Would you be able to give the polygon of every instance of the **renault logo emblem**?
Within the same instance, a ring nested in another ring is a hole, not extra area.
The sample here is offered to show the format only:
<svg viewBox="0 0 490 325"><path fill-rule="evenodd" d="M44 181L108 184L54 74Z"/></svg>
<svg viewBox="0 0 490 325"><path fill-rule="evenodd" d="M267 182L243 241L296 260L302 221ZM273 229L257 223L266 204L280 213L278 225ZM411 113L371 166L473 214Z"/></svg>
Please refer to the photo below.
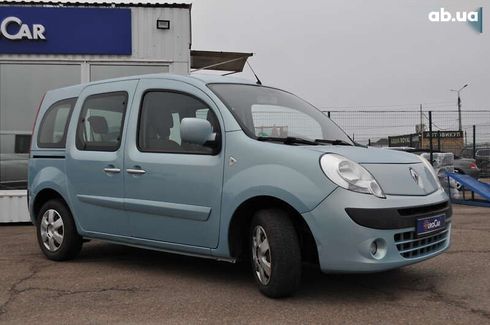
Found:
<svg viewBox="0 0 490 325"><path fill-rule="evenodd" d="M422 180L421 179L419 175L414 169L410 168L409 169L410 173L412 177L415 182L419 187L423 188Z"/></svg>

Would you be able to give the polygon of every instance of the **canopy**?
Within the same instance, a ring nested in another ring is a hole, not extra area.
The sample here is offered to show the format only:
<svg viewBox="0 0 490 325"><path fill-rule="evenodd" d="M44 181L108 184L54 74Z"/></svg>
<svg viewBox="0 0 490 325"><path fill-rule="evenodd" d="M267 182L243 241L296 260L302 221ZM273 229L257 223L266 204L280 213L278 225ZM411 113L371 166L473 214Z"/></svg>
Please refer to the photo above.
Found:
<svg viewBox="0 0 490 325"><path fill-rule="evenodd" d="M236 72L242 72L246 62L249 57L253 56L253 53L229 52L205 51L195 50L191 50L191 69L198 70L214 70Z"/></svg>

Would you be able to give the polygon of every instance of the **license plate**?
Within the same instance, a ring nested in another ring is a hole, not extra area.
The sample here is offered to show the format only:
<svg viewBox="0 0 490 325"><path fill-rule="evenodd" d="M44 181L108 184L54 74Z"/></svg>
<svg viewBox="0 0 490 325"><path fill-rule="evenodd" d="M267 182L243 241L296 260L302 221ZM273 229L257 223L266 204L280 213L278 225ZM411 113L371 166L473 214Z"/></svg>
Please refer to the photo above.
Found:
<svg viewBox="0 0 490 325"><path fill-rule="evenodd" d="M417 236L425 235L431 233L444 229L446 225L446 218L445 214L440 214L442 215L439 215L428 217L417 219L416 224L416 232Z"/></svg>

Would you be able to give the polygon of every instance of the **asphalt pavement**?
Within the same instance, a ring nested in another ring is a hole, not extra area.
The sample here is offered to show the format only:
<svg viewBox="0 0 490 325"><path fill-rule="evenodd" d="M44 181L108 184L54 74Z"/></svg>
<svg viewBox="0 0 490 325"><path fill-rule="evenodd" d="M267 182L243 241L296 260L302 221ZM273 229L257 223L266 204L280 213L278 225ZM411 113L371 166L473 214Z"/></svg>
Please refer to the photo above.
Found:
<svg viewBox="0 0 490 325"><path fill-rule="evenodd" d="M248 323L273 324L296 323L357 323L380 324L410 323L453 324L490 324L490 209L470 207L454 206L452 245L449 251L429 261L392 271L374 274L323 275L316 267L304 266L302 289L293 297L279 300L268 299L259 293L247 266L145 250L96 241L86 242L79 258L68 262L53 262L45 259L38 248L33 227L24 225L0 225L0 323L24 324L139 323L168 323L185 324L208 323Z"/></svg>

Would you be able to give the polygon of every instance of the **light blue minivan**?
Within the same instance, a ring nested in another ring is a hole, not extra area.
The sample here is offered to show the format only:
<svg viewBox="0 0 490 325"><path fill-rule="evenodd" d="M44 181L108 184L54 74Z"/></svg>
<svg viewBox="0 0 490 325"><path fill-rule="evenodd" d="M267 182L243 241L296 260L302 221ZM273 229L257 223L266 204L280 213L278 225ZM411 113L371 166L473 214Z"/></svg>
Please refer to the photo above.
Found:
<svg viewBox="0 0 490 325"><path fill-rule="evenodd" d="M369 148L356 144L329 118L310 104L288 92L235 78L216 76L182 76L162 74L108 80L48 91L43 98L34 127L29 164L29 207L41 250L51 260L63 260L75 257L80 250L84 239L99 239L127 245L233 262L250 258L254 277L261 292L270 297L291 295L299 287L303 262L317 263L323 272L374 272L397 268L431 258L446 250L450 243L452 208L429 161L413 154L382 149Z"/></svg>

